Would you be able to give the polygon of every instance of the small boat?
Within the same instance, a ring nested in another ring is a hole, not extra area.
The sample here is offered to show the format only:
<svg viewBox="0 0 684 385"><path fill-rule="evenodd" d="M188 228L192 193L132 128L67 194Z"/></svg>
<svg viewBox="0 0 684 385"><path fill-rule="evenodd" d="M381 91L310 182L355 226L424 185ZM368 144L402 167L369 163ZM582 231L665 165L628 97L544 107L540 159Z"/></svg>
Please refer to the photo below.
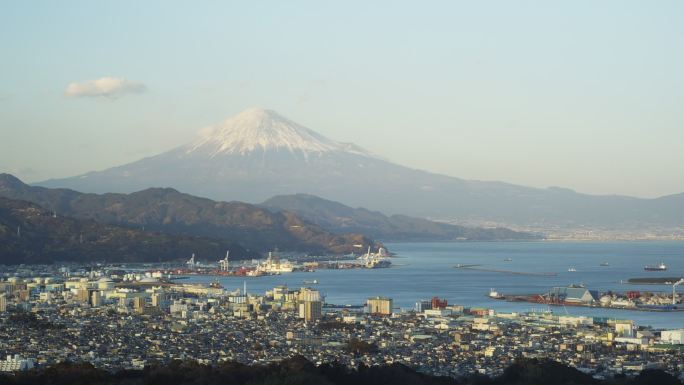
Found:
<svg viewBox="0 0 684 385"><path fill-rule="evenodd" d="M512 258L508 257L503 260L507 262L514 260Z"/></svg>
<svg viewBox="0 0 684 385"><path fill-rule="evenodd" d="M644 270L647 271L666 271L668 267L663 263L665 262L661 262L659 265L655 266L648 265L644 266Z"/></svg>
<svg viewBox="0 0 684 385"><path fill-rule="evenodd" d="M493 287L490 291L488 296L493 299L504 299L504 296L496 291Z"/></svg>
<svg viewBox="0 0 684 385"><path fill-rule="evenodd" d="M568 272L575 272L577 271L576 268L572 267L571 266L568 270Z"/></svg>
<svg viewBox="0 0 684 385"><path fill-rule="evenodd" d="M606 267L610 266L608 262L603 262L599 264L601 265L599 266Z"/></svg>
<svg viewBox="0 0 684 385"><path fill-rule="evenodd" d="M315 278L314 280L304 280L303 283L306 284L318 284L318 282Z"/></svg>

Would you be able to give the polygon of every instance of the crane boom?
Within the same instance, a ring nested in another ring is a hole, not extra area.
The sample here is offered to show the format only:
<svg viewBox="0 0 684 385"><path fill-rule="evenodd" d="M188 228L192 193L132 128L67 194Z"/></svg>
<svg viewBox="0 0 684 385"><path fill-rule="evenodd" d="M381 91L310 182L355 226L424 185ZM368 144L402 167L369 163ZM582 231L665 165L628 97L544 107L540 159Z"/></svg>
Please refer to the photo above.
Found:
<svg viewBox="0 0 684 385"><path fill-rule="evenodd" d="M676 292L676 287L679 285L684 284L684 278L681 279L673 284L672 287L672 305L676 305L677 304L676 297L677 297Z"/></svg>

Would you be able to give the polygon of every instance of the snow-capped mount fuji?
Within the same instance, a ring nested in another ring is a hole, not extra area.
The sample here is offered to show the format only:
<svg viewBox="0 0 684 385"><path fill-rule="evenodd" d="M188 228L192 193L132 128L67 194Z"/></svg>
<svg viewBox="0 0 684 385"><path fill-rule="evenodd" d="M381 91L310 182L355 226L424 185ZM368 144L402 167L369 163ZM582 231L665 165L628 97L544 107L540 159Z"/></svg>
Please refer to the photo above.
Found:
<svg viewBox="0 0 684 385"><path fill-rule="evenodd" d="M189 194L227 201L236 200L257 204L277 195L306 193L355 207L364 207L388 214L401 214L422 217L457 219L463 221L515 226L579 228L589 226L615 229L684 228L684 194L652 199L643 199L621 196L592 196L558 188L539 189L498 182L471 181L404 167L380 158L355 145L337 142L269 110L250 109L202 131L196 140L161 154L117 167L69 178L50 180L37 184L46 187L67 187L78 191L99 193L112 192L130 193L153 187L171 187ZM507 167L503 159L501 167Z"/></svg>
<svg viewBox="0 0 684 385"><path fill-rule="evenodd" d="M257 108L250 108L224 121L200 130L195 140L164 153L121 166L69 178L49 180L37 184L46 187L68 187L79 191L99 193L113 192L128 193L152 187L171 187L190 194L220 200L236 200L254 203L261 202L275 195L306 192L335 198L334 192L346 191L355 195L363 185L373 182L388 162L355 144L338 142L288 119L272 110Z"/></svg>
<svg viewBox="0 0 684 385"><path fill-rule="evenodd" d="M275 111L258 108L251 108L216 125L204 129L197 140L187 146L186 155L200 154L204 156L213 157L224 155L246 155L253 152L284 151L294 154L302 155L307 158L311 155L319 155L332 152L352 152L364 155L371 154L354 145L336 142L312 130L298 124L282 116Z"/></svg>

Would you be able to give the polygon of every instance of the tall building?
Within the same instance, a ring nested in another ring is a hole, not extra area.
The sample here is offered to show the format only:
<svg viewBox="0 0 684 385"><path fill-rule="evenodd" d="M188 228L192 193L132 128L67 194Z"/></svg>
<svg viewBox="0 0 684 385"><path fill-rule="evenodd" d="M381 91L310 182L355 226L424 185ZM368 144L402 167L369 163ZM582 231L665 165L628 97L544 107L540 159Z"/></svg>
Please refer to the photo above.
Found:
<svg viewBox="0 0 684 385"><path fill-rule="evenodd" d="M322 318L322 301L305 301L300 304L299 310L300 318L303 318L305 322L312 322Z"/></svg>
<svg viewBox="0 0 684 385"><path fill-rule="evenodd" d="M300 302L307 301L321 301L321 296L319 291L308 288L302 288L299 293L299 298L298 298Z"/></svg>
<svg viewBox="0 0 684 385"><path fill-rule="evenodd" d="M445 309L448 305L448 301L445 299L440 300L437 296L433 297L431 301L431 305L432 309Z"/></svg>
<svg viewBox="0 0 684 385"><path fill-rule="evenodd" d="M381 297L377 297L373 297L368 299L367 304L368 313L375 315L392 315L393 300L390 298Z"/></svg>
<svg viewBox="0 0 684 385"><path fill-rule="evenodd" d="M302 288L299 293L299 312L300 318L303 318L307 322L311 322L316 320L322 318L322 302L320 292L309 288Z"/></svg>
<svg viewBox="0 0 684 385"><path fill-rule="evenodd" d="M0 294L0 312L5 312L7 309L7 299L5 294L3 293L4 294Z"/></svg>
<svg viewBox="0 0 684 385"><path fill-rule="evenodd" d="M90 298L88 289L84 288L80 288L76 290L76 294L75 299L80 302L89 302Z"/></svg>
<svg viewBox="0 0 684 385"><path fill-rule="evenodd" d="M151 306L159 308L163 308L165 304L165 300L166 296L164 292L155 291L151 296Z"/></svg>
<svg viewBox="0 0 684 385"><path fill-rule="evenodd" d="M145 304L145 298L141 297L135 297L133 300L133 304L134 310L138 313L142 313L144 312Z"/></svg>
<svg viewBox="0 0 684 385"><path fill-rule="evenodd" d="M4 293L11 294L14 290L14 284L10 282L0 282L0 293Z"/></svg>
<svg viewBox="0 0 684 385"><path fill-rule="evenodd" d="M419 300L421 301L415 303L414 309L417 313L421 313L425 310L433 309L432 308L432 302L429 300Z"/></svg>
<svg viewBox="0 0 684 385"><path fill-rule="evenodd" d="M615 327L614 325L615 331L617 336L630 338L634 337L636 327L633 321L629 320L624 320L622 321L615 321Z"/></svg>
<svg viewBox="0 0 684 385"><path fill-rule="evenodd" d="M90 303L92 307L98 307L102 306L102 297L100 291L92 291L92 292L90 296Z"/></svg>

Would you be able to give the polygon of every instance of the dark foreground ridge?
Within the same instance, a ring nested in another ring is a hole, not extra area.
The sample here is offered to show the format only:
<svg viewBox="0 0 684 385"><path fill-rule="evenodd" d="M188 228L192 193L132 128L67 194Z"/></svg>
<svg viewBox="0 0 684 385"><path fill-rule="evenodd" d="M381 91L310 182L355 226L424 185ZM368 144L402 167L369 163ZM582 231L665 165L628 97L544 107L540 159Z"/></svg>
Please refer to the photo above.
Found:
<svg viewBox="0 0 684 385"><path fill-rule="evenodd" d="M265 384L348 385L381 384L404 385L458 384L469 385L626 385L682 385L681 381L661 370L645 370L635 377L618 377L608 380L598 380L577 370L553 361L520 360L506 369L500 377L492 378L478 375L457 379L422 374L402 364L394 364L372 367L360 366L352 371L343 365L335 363L316 366L300 355L278 363L265 366L256 365L252 366L231 362L211 366L190 362L174 361L166 365L151 365L139 370L123 370L114 372L98 369L87 363L62 363L48 368L0 376L0 385L25 385L40 384L63 385L148 385L197 384L256 385Z"/></svg>

